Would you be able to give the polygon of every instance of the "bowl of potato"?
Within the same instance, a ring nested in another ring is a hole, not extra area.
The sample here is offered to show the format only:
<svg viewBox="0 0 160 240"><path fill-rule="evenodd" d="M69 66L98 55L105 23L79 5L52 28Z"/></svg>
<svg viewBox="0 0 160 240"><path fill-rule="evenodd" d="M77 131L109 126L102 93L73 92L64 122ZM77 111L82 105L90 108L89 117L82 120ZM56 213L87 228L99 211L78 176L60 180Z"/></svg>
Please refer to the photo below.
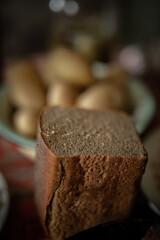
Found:
<svg viewBox="0 0 160 240"><path fill-rule="evenodd" d="M66 107L70 107L74 106L80 108L101 110L114 109L127 112L133 116L137 130L140 134L144 131L150 122L155 112L155 102L153 97L149 90L141 81L130 76L116 63L105 63L94 61L89 61L80 53L67 46L62 45L55 47L39 58L29 57L11 62L7 65L4 84L1 88L0 95L0 133L9 140L17 144L19 150L29 157L30 159L34 159L35 153L36 139L37 121L39 113L45 105L53 106L58 105Z"/></svg>

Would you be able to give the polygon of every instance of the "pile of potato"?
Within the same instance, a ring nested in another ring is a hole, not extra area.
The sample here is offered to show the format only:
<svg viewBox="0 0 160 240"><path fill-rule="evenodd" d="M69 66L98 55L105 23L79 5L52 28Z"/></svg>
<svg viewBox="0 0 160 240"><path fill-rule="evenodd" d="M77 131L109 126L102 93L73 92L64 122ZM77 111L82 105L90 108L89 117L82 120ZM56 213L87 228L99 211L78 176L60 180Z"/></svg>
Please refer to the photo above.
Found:
<svg viewBox="0 0 160 240"><path fill-rule="evenodd" d="M13 63L8 66L7 75L6 74L10 101L14 111L13 110L12 122L15 129L19 134L27 137L36 138L37 119L39 112L44 105L59 105L67 107L76 106L80 108L105 110L108 109L115 109L127 111L130 111L131 105L130 95L127 86L127 74L118 66L111 64L109 66L109 70L101 76L98 77L92 70L92 64L87 61L83 56L73 50L63 46L58 46L44 56L43 61L37 66L32 59L24 59Z"/></svg>

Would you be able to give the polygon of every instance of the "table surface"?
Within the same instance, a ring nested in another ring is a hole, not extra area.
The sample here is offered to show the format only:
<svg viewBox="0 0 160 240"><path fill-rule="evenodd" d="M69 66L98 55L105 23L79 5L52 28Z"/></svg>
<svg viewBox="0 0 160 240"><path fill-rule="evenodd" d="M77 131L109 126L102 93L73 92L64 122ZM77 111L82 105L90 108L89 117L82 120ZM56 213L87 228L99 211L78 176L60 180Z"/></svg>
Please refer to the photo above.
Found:
<svg viewBox="0 0 160 240"><path fill-rule="evenodd" d="M10 199L10 205L8 215L4 226L0 234L0 239L11 240L9 239L14 239L18 240L22 239L33 240L45 240L49 239L45 236L39 219L34 201L34 163L29 160L22 155L18 152L15 145L0 137L0 170L3 174L7 182L9 191ZM155 97L157 104L157 108L157 112L152 122L148 128L143 135L142 138L145 138L146 135L154 129L160 126L160 109L158 109L160 105L160 96L159 92L160 88L160 80L156 77L151 78L148 76L145 81ZM156 214L152 212L148 206L146 200L140 191L132 216L133 219L159 218Z"/></svg>

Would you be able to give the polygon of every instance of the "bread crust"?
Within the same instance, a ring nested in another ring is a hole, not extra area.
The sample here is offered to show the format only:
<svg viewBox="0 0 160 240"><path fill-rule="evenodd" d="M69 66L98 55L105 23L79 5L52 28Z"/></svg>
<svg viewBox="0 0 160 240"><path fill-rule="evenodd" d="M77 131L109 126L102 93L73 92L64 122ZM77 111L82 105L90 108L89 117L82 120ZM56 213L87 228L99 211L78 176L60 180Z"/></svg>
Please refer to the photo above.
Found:
<svg viewBox="0 0 160 240"><path fill-rule="evenodd" d="M61 167L59 159L54 154L45 143L44 139L43 138L43 133L41 130L41 125L39 120L38 125L37 136L38 140L36 148L37 150L36 160L35 167L35 199L41 221L46 233L48 233L47 223L48 219L47 218L48 212L47 214L48 207L50 203L54 193L60 181L61 173Z"/></svg>

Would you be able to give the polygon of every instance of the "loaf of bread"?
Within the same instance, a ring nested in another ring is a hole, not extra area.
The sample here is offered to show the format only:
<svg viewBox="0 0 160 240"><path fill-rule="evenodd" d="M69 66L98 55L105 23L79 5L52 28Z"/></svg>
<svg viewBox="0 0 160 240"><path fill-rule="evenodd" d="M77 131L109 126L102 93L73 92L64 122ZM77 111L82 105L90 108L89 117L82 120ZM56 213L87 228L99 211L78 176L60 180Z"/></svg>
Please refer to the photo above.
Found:
<svg viewBox="0 0 160 240"><path fill-rule="evenodd" d="M114 111L109 111L103 112L72 108L53 107L51 108L45 108L41 113L39 117L37 151L37 155L35 171L35 197L42 223L52 239L57 240L62 240L76 233L102 223L110 221L128 218L131 212L139 186L142 175L144 171L147 159L147 154L137 134L132 120L127 114Z"/></svg>

